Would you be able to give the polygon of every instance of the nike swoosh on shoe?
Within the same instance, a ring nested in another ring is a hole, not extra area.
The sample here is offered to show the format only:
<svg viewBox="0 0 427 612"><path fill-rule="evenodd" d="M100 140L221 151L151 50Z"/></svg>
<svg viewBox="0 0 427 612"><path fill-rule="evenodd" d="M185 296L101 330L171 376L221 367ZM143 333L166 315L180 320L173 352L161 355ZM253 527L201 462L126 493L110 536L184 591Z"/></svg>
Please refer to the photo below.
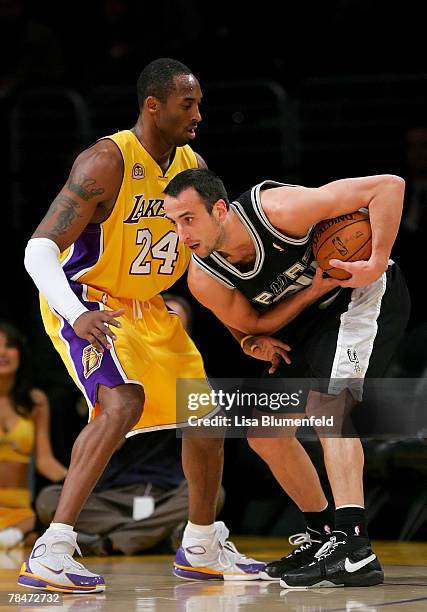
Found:
<svg viewBox="0 0 427 612"><path fill-rule="evenodd" d="M373 554L368 557L357 562L353 563L350 561L348 557L346 557L345 562L345 570L350 573L360 570L362 568L367 565L371 562L376 559L376 556L377 555Z"/></svg>
<svg viewBox="0 0 427 612"><path fill-rule="evenodd" d="M62 573L63 573L63 569L57 570L54 569L42 563L39 564L48 570L58 575Z"/></svg>

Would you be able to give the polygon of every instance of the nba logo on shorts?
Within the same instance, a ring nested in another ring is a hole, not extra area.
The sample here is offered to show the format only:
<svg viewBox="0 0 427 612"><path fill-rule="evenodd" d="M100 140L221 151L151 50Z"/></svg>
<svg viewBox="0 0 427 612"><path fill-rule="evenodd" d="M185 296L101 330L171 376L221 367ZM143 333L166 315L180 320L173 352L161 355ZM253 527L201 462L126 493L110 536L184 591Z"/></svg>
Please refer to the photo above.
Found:
<svg viewBox="0 0 427 612"><path fill-rule="evenodd" d="M133 165L132 174L132 178L135 179L141 179L145 177L145 171L144 167L141 164L137 163Z"/></svg>
<svg viewBox="0 0 427 612"><path fill-rule="evenodd" d="M86 380L94 371L100 367L102 361L103 353L97 351L92 345L88 345L90 346L85 347L82 354L83 373Z"/></svg>

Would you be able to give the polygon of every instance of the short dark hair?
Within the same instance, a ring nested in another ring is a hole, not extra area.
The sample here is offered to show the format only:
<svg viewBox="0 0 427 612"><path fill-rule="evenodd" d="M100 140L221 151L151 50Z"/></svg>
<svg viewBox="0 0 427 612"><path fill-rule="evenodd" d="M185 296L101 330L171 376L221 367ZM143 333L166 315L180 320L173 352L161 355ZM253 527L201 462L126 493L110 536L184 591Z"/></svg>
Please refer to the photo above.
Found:
<svg viewBox="0 0 427 612"><path fill-rule="evenodd" d="M195 168L183 171L176 175L168 184L164 190L164 193L172 197L176 197L182 193L185 189L192 187L199 195L203 201L208 212L211 213L214 205L219 199L223 199L226 203L228 210L229 206L229 201L227 192L221 179L209 169L201 168Z"/></svg>
<svg viewBox="0 0 427 612"><path fill-rule="evenodd" d="M164 104L167 100L168 96L175 90L176 86L173 78L178 75L192 75L192 71L184 64L176 60L169 58L159 58L148 64L142 71L137 82L137 92L139 108L142 108L145 100L149 96L154 96Z"/></svg>

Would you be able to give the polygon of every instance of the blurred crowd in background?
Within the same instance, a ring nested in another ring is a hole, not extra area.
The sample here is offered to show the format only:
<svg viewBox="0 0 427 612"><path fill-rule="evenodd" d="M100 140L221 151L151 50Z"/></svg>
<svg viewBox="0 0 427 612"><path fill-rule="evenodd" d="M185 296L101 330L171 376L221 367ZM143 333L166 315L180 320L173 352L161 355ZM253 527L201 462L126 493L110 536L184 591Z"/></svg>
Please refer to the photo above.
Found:
<svg viewBox="0 0 427 612"><path fill-rule="evenodd" d="M427 378L427 315L422 296L427 224L427 61L422 46L424 35L416 7L407 2L397 9L380 0L337 0L326 3L291 2L270 3L265 10L248 8L247 3L217 1L214 5L194 0L172 0L156 4L135 0L76 1L65 11L53 2L32 3L21 0L0 0L0 105L2 188L2 285L0 319L16 326L27 338L28 360L33 387L43 390L50 405L50 437L53 455L65 471L74 439L86 421L86 403L74 387L42 328L36 289L22 267L25 244L67 176L74 156L98 137L133 126L137 116L136 81L142 68L155 57L173 57L187 64L199 79L204 93L201 124L194 147L224 180L231 197L265 178L314 186L342 177L388 172L403 175L407 184L402 226L393 254L406 275L412 299L412 314L406 335L389 373L392 377ZM367 505L372 538L425 538L427 534L427 434L421 432L418 439L365 440ZM226 498L222 513L233 532L286 536L300 529L298 514L268 471L241 440L227 440L224 482ZM239 346L216 319L191 299L183 279L172 289L192 315L192 335L205 360L207 372L215 377L256 376L260 365L242 354ZM133 449L123 463L147 465L158 438L133 437ZM30 485L34 501L39 491L56 480L50 471L34 470ZM175 459L172 482L152 482L162 493L180 486L182 475ZM89 533L88 545L110 553L115 542ZM320 447L317 443L306 443L324 477ZM52 504L52 496L46 498L33 528L50 519L46 499ZM168 434L163 443L179 458L179 442ZM124 482L103 482L107 487L134 486L132 477ZM172 533L184 518L168 528L167 543L173 545ZM410 44L402 45L404 33L410 31ZM153 477L141 476L144 487Z"/></svg>

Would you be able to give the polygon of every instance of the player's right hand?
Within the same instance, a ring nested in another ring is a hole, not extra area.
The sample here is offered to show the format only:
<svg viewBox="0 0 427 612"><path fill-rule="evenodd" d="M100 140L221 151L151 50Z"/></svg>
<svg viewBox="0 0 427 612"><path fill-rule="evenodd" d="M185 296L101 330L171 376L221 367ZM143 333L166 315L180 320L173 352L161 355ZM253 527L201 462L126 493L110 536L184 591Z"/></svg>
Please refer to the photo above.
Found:
<svg viewBox="0 0 427 612"><path fill-rule="evenodd" d="M282 358L288 365L291 363L288 353L291 349L288 345L273 337L267 336L253 336L244 342L243 347L243 351L248 355L256 359L272 362L268 372L272 375L277 369Z"/></svg>
<svg viewBox="0 0 427 612"><path fill-rule="evenodd" d="M74 322L73 329L78 337L88 340L97 351L104 352L104 348L110 349L112 346L111 340L116 340L116 335L109 329L109 325L117 327L121 327L121 323L115 319L124 314L125 310L121 309L119 310L87 311L78 317Z"/></svg>

